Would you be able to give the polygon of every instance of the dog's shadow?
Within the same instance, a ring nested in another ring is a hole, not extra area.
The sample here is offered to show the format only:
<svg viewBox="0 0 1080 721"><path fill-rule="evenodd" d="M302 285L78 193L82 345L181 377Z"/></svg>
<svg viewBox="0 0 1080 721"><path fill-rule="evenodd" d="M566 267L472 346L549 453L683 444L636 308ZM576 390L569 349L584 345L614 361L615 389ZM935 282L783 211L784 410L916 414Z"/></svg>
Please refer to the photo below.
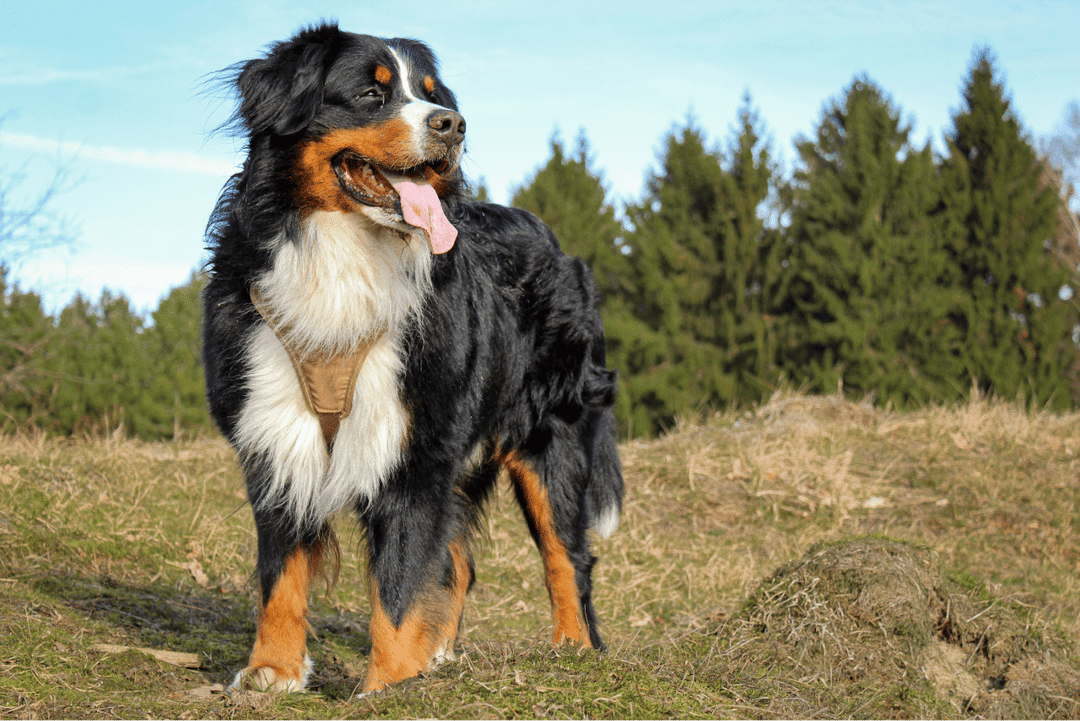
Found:
<svg viewBox="0 0 1080 721"><path fill-rule="evenodd" d="M32 585L36 590L104 628L98 641L144 648L199 654L203 662L197 671L207 683L229 684L236 672L246 664L255 633L257 608L254 591L225 592L221 589L184 586L180 588L169 582L138 584L122 582L106 577L67 573L38 578ZM360 682L371 647L365 619L322 609L310 618L316 641L308 646L316 666L308 688L330 698L349 698Z"/></svg>

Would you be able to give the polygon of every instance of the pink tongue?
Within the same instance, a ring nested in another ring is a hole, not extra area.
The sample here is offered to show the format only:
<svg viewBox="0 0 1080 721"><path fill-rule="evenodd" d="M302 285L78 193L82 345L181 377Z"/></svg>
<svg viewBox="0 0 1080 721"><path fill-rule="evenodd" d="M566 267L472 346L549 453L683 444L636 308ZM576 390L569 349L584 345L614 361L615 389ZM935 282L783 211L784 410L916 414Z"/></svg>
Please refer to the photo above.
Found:
<svg viewBox="0 0 1080 721"><path fill-rule="evenodd" d="M400 196L404 220L409 224L424 230L428 235L431 249L434 254L441 254L450 250L454 245L458 232L445 216L435 190L429 185L418 185L408 180L392 184Z"/></svg>

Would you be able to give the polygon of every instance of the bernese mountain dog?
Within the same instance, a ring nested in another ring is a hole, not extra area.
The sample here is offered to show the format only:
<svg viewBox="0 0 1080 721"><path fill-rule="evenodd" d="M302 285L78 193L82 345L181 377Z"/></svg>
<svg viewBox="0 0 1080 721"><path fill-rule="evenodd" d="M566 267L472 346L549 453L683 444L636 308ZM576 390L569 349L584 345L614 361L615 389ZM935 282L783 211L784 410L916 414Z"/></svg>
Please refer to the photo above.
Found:
<svg viewBox="0 0 1080 721"><path fill-rule="evenodd" d="M308 585L321 574L336 575L337 544L330 524L340 511L355 513L363 531L371 609L371 650L362 690L378 690L452 658L466 595L474 580L473 537L482 505L504 468L542 558L552 610L554 643L603 648L591 597L590 527L606 538L618 524L623 488L612 409L617 381L605 365L605 343L596 287L584 262L563 254L550 228L525 211L478 201L470 193L461 171L466 124L428 46L411 39L385 39L349 33L325 22L270 46L264 56L230 67L222 76L240 98L229 127L246 138L247 159L224 188L208 225L209 282L204 292L203 356L210 412L236 451L255 520L260 603L253 651L232 687L279 691L303 690L313 667L306 647Z"/></svg>

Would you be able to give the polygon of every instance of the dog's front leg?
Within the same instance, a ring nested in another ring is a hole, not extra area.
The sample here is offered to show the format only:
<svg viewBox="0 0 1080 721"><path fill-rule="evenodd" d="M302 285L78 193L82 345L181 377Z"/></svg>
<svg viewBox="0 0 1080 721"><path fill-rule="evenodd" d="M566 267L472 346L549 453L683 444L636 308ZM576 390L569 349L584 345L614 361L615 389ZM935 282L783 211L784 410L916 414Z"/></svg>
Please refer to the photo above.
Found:
<svg viewBox="0 0 1080 721"><path fill-rule="evenodd" d="M452 659L466 595L475 577L464 523L454 519L454 510L429 506L388 515L372 514L366 518L369 554L369 590L372 608L370 631L372 648L362 688L366 692L380 689L433 668L442 661Z"/></svg>
<svg viewBox="0 0 1080 721"><path fill-rule="evenodd" d="M307 653L306 638L309 627L307 619L309 585L313 578L321 572L323 560L328 550L336 547L329 529L301 535L298 540L285 541L294 537L293 533L283 531L274 512L256 512L259 545L258 574L260 582L261 600L255 641L247 666L236 675L230 688L277 692L303 691L313 666Z"/></svg>

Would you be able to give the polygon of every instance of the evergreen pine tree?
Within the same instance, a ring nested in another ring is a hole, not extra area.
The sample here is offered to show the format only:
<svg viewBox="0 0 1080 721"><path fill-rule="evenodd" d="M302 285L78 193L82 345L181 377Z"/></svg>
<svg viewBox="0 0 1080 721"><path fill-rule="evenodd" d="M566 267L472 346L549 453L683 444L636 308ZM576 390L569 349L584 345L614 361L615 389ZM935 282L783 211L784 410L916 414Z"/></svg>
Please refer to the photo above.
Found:
<svg viewBox="0 0 1080 721"><path fill-rule="evenodd" d="M729 146L728 157L706 147L704 135L692 121L667 136L659 169L650 176L643 201L627 210L634 229L630 237L631 261L635 275L633 311L648 327L636 347L628 387L638 423L646 419L652 431L665 427L680 413L698 408L723 406L739 400L759 400L776 379L772 331L765 316L776 281L768 263L776 248L774 230L766 228L760 211L770 193L775 170L769 158L768 144L762 141L760 123L747 96L739 113L739 129Z"/></svg>
<svg viewBox="0 0 1080 721"><path fill-rule="evenodd" d="M143 438L177 438L184 432L196 432L209 428L209 418L206 407L204 378L201 362L201 292L206 283L205 275L196 271L184 285L173 288L152 315L153 325L141 335L142 354L151 361L150 373L145 382L138 406L131 420L133 431Z"/></svg>
<svg viewBox="0 0 1080 721"><path fill-rule="evenodd" d="M50 370L50 339L53 333L52 319L44 313L40 297L36 293L22 291L17 287L7 287L7 268L0 264L0 429L12 430L35 423L49 392L53 374Z"/></svg>
<svg viewBox="0 0 1080 721"><path fill-rule="evenodd" d="M79 295L60 313L54 342L60 346L55 352L57 359L57 380L51 396L46 428L67 435L79 432L110 431L122 426L131 431L131 415L135 410L149 374L150 360L144 355L140 340L143 329L142 319L132 311L126 297L115 295L106 290L95 305Z"/></svg>
<svg viewBox="0 0 1080 721"><path fill-rule="evenodd" d="M209 427L200 359L200 294L205 278L195 273L186 285L173 289L153 314L154 325L145 329L142 318L132 311L126 298L105 291L96 304L77 294L55 321L43 312L39 295L6 286L4 269L0 265L0 429L36 427L59 434L110 432L118 427L146 439L172 438L185 431L198 432Z"/></svg>
<svg viewBox="0 0 1080 721"><path fill-rule="evenodd" d="M730 211L721 217L721 275L715 280L713 304L719 324L717 337L712 341L726 350L725 366L734 376L736 386L732 398L744 401L760 401L775 387L779 373L776 363L776 329L771 318L780 269L778 254L783 248L778 228L766 226L763 210L776 182L778 171L771 158L769 143L764 140L761 120L752 106L750 95L746 94L738 114L738 132L729 142L727 171L724 177L724 197Z"/></svg>
<svg viewBox="0 0 1080 721"><path fill-rule="evenodd" d="M806 384L812 392L834 392L840 386L900 403L953 397L958 391L953 381L957 372L955 333L944 320L957 301L941 283L947 259L929 218L937 202L935 171L929 145L919 150L909 144L910 127L902 124L899 111L874 83L864 77L855 79L842 98L827 105L814 142L803 138L797 144L802 166L794 176L790 234L792 246L785 274L780 312L786 316L788 333L782 362L792 380Z"/></svg>
<svg viewBox="0 0 1080 721"><path fill-rule="evenodd" d="M668 134L658 168L650 174L642 202L628 207L627 213L633 229L629 237L634 278L633 311L646 327L635 346L626 386L633 408L635 430L654 432L670 426L678 414L729 400L735 394L735 377L725 370L725 351L714 342L720 334L720 322L714 311L717 280L722 274L722 245L718 243L727 208L723 207L724 177L720 152L706 148L703 132L689 119L685 126Z"/></svg>
<svg viewBox="0 0 1080 721"><path fill-rule="evenodd" d="M89 408L95 404L84 393L86 378L94 364L92 340L97 321L93 310L93 306L81 293L77 293L72 300L60 313L56 322L57 331L53 338L56 346L56 381L51 393L49 407L44 419L43 426L46 430L63 435L70 435L78 427L84 429Z"/></svg>
<svg viewBox="0 0 1080 721"><path fill-rule="evenodd" d="M483 177L475 183L475 188L470 184L469 191L476 200L483 202L490 202L490 196L485 179Z"/></svg>
<svg viewBox="0 0 1080 721"><path fill-rule="evenodd" d="M963 338L963 369L968 380L974 379L981 389L1009 398L1029 394L1038 402L1064 406L1072 402L1066 379L1076 365L1077 351L1071 340L1073 322L1068 305L1059 298L1060 289L1067 284L1068 273L1048 257L1047 244L1053 233L1057 200L1052 189L1040 186L1040 164L1012 109L1001 82L995 78L994 60L988 48L977 51L964 90L962 107L953 117L954 128L947 137L949 153L940 170L944 184L941 219L952 261L951 281L964 291L968 301L950 317Z"/></svg>

